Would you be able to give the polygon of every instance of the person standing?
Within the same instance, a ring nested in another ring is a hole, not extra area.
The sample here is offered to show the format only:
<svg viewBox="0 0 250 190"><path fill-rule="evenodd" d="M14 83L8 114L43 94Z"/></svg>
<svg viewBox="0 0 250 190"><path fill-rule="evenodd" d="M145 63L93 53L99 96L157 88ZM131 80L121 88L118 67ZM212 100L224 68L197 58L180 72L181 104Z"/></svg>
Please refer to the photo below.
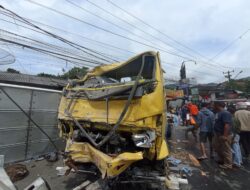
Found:
<svg viewBox="0 0 250 190"><path fill-rule="evenodd" d="M186 121L187 117L188 110L186 105L183 105L181 111L181 117L183 126L186 126L187 124L187 119Z"/></svg>
<svg viewBox="0 0 250 190"><path fill-rule="evenodd" d="M239 110L235 112L235 117L238 121L239 120L241 128L240 129L240 142L242 145L243 151L244 149L245 156L249 161L250 159L250 111L244 110Z"/></svg>
<svg viewBox="0 0 250 190"><path fill-rule="evenodd" d="M197 159L200 160L204 160L208 158L206 152L205 148L205 144L207 141L207 139L209 143L210 157L211 158L213 158L213 148L212 143L213 133L213 129L215 118L214 113L212 112L207 108L208 104L204 102L204 103L201 104L201 108L202 107L197 117L197 123L199 127L200 131L199 135L200 145L201 156Z"/></svg>
<svg viewBox="0 0 250 190"><path fill-rule="evenodd" d="M240 135L239 135L241 131L241 124L239 120L235 117L235 113L236 109L233 107L229 107L228 110L232 115L233 117L232 121L233 120L232 130L233 134L232 143L233 163L233 166L240 168L242 163L242 156L239 142L240 140Z"/></svg>
<svg viewBox="0 0 250 190"><path fill-rule="evenodd" d="M215 103L214 101L214 106L215 110L217 113L215 117L214 134L215 132L214 140L214 144L215 150L218 155L219 159L218 161L219 165L220 168L227 169L232 169L232 152L231 148L232 138L232 114L224 109L225 105L225 103L224 102L216 101Z"/></svg>

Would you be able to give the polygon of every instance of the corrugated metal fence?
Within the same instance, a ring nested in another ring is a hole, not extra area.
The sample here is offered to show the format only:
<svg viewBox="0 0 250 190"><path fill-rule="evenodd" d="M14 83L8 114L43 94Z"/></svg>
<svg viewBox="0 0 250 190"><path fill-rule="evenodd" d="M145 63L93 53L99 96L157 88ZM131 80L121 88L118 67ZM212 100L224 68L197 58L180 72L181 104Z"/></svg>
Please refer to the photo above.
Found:
<svg viewBox="0 0 250 190"><path fill-rule="evenodd" d="M25 111L53 140L58 146L62 147L63 143L59 138L59 132L57 126L57 115L58 107L61 95L60 91L14 85L0 83L0 154L5 155L6 162L11 162L29 159L39 155L45 154L54 150L48 139L34 125L27 117L1 90L2 87Z"/></svg>

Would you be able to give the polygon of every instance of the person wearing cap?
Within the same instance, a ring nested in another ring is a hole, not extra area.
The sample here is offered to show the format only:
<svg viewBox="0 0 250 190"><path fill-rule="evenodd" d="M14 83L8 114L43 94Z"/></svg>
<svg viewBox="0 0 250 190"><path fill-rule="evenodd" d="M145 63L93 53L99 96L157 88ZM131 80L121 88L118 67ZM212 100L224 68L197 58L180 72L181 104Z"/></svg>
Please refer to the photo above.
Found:
<svg viewBox="0 0 250 190"><path fill-rule="evenodd" d="M231 148L232 138L232 117L231 113L225 110L225 103L223 102L217 101L215 102L214 103L214 108L216 112L214 130L215 135L214 138L214 147L217 154L219 158L218 163L219 163L219 167L225 169L232 169L232 152Z"/></svg>

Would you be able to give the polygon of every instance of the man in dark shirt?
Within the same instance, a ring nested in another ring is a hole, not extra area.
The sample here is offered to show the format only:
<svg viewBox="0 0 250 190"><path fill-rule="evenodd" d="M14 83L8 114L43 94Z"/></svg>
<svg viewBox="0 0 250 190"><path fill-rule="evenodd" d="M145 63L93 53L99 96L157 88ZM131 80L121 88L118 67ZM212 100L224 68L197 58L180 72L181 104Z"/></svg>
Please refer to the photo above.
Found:
<svg viewBox="0 0 250 190"><path fill-rule="evenodd" d="M231 149L232 135L231 129L232 125L232 117L231 113L225 110L224 111L225 104L226 103L222 102L217 101L219 102L214 102L214 106L215 110L217 113L215 117L214 134L215 132L214 143L215 149L218 155L219 159L219 167L223 168L224 169L231 169L232 167L232 153Z"/></svg>

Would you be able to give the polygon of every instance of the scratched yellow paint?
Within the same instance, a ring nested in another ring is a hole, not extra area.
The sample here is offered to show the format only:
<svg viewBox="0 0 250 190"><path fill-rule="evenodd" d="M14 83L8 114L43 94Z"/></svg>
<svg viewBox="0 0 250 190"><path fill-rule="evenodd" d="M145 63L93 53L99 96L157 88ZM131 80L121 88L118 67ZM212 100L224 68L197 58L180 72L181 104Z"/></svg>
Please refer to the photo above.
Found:
<svg viewBox="0 0 250 190"><path fill-rule="evenodd" d="M162 160L169 154L165 138L165 128L166 124L165 105L165 97L163 73L160 62L159 53L153 52L146 52L136 56L123 63L117 63L106 65L96 67L91 71L80 81L84 81L93 76L98 76L129 63L140 56L146 54L155 56L156 64L155 73L156 87L154 92L145 95L138 99L132 100L131 104L122 122L117 131L128 131L134 133L136 133L142 129L148 129L155 130L156 134L156 140L152 147L142 152L131 153L127 152L112 157L98 150L88 143L71 142L68 137L68 144L66 150L71 152L72 159L78 162L92 162L98 167L104 177L110 177L118 175L133 163L144 158ZM107 119L106 110L106 103L104 100L92 101L85 99L76 99L73 103L70 111L77 120L84 120L97 123L105 123ZM127 100L109 100L109 123L114 124L116 123L122 111ZM70 100L65 97L62 97L59 109L59 120L71 120L63 113ZM97 128L103 129L102 124L94 126ZM71 90L71 86L67 86L66 89Z"/></svg>

